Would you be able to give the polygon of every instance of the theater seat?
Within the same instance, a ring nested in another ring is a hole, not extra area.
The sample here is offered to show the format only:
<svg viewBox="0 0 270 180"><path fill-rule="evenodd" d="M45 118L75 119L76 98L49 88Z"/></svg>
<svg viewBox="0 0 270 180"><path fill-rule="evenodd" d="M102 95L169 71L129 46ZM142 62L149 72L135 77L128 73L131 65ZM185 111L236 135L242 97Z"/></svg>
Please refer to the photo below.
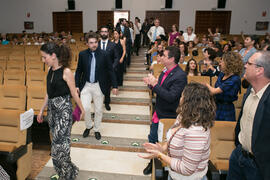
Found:
<svg viewBox="0 0 270 180"><path fill-rule="evenodd" d="M46 74L48 74L43 71L39 71L31 70L32 71L27 71L26 85L29 86L37 86L42 87L46 85Z"/></svg>
<svg viewBox="0 0 270 180"><path fill-rule="evenodd" d="M3 168L8 172L11 177L17 177L18 180L25 180L31 171L32 155L32 143L27 144L27 134L26 130L20 131L20 115L24 111L16 110L12 110L0 109L0 159L1 159L0 163Z"/></svg>
<svg viewBox="0 0 270 180"><path fill-rule="evenodd" d="M25 86L15 85L4 85L0 86L0 109L7 109L16 110L20 110L24 111L25 110L26 100L26 88Z"/></svg>
<svg viewBox="0 0 270 180"><path fill-rule="evenodd" d="M214 125L211 129L211 143L210 150L211 148L210 160L209 164L213 166L214 167L209 167L209 171L211 171L212 175L216 175L227 174L227 173L229 166L229 159L231 154L235 147L234 142L235 138L234 135L234 131L236 124L236 122L223 121L215 121Z"/></svg>
<svg viewBox="0 0 270 180"><path fill-rule="evenodd" d="M202 83L203 84L207 83L210 84L210 77L208 76L189 76L187 77L188 83L193 82Z"/></svg>
<svg viewBox="0 0 270 180"><path fill-rule="evenodd" d="M164 65L160 64L154 64L153 69L153 74L156 78L160 75L164 68Z"/></svg>
<svg viewBox="0 0 270 180"><path fill-rule="evenodd" d="M162 162L157 159L153 159L152 164L153 162L152 168L152 172L151 179L154 180L159 180L163 179L167 177L167 172L165 172L164 167L165 167L168 165L163 162ZM162 136L162 142L159 143L164 143L166 138L166 134L169 129L174 124L176 119L160 119L159 123L159 127L158 132L159 132L158 136ZM163 127L162 129L160 128Z"/></svg>
<svg viewBox="0 0 270 180"><path fill-rule="evenodd" d="M25 85L25 71L21 70L6 70L4 73L4 85Z"/></svg>
<svg viewBox="0 0 270 180"><path fill-rule="evenodd" d="M27 109L33 108L34 111L37 116L43 104L45 95L46 95L46 87L44 86L29 86L27 89ZM45 114L43 115L46 115L46 111Z"/></svg>

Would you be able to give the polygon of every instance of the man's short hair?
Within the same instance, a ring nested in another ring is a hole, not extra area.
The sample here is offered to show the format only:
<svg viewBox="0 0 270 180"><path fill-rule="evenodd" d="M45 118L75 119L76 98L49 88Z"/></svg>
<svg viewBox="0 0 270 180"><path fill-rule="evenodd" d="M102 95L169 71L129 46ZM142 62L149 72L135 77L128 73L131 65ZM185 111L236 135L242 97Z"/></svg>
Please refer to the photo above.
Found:
<svg viewBox="0 0 270 180"><path fill-rule="evenodd" d="M169 51L168 54L168 58L170 58L174 57L174 61L176 65L177 64L179 63L180 56L180 52L179 48L178 48L174 46L167 46L165 50Z"/></svg>
<svg viewBox="0 0 270 180"><path fill-rule="evenodd" d="M105 29L109 30L108 26L103 25L103 26L100 27L100 31L102 28L107 28Z"/></svg>
<svg viewBox="0 0 270 180"><path fill-rule="evenodd" d="M97 40L99 39L99 37L97 33L93 32L88 32L90 33L86 34L85 38L87 44L88 42L88 40L94 38Z"/></svg>
<svg viewBox="0 0 270 180"><path fill-rule="evenodd" d="M256 59L255 60L256 64L259 66L264 68L264 76L269 79L270 79L270 52L268 51L257 51L259 52L255 52L259 54L259 57Z"/></svg>

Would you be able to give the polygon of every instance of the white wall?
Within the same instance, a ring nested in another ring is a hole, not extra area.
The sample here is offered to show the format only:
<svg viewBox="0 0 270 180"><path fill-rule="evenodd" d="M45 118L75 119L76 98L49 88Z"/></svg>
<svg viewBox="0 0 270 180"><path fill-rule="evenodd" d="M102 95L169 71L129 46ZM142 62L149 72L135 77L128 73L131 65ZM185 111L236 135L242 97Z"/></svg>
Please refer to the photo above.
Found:
<svg viewBox="0 0 270 180"><path fill-rule="evenodd" d="M34 21L34 30L28 32L40 32L42 31L49 32L53 31L52 12L57 11L65 11L67 8L67 0L1 0L0 5L0 32L9 32L20 33L24 28L23 21ZM270 21L270 0L227 0L226 10L231 10L232 12L230 34L239 34L242 30L248 34L264 34L266 31L255 31L255 27L256 21ZM190 25L194 27L195 23L195 14L196 10L210 10L217 7L217 0L173 0L173 10L180 10L180 29L184 30L188 26ZM96 31L97 23L97 10L111 10L114 5L114 0L76 0L76 10L83 11L83 31L86 32L91 29ZM137 15L142 21L145 17L145 10L160 10L162 0L123 0L123 10L130 10L130 17L132 21ZM267 11L267 17L262 17L262 11ZM31 15L28 19L27 15L28 11Z"/></svg>

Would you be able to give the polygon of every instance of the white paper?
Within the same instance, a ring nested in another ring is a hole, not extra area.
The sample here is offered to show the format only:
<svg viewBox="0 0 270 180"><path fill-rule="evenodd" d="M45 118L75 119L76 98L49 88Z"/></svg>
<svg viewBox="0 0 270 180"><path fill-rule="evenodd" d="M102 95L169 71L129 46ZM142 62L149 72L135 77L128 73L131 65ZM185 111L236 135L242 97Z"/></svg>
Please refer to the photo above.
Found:
<svg viewBox="0 0 270 180"><path fill-rule="evenodd" d="M34 117L34 111L32 108L27 111L21 114L20 115L20 130L24 130L32 126Z"/></svg>
<svg viewBox="0 0 270 180"><path fill-rule="evenodd" d="M159 121L158 130L158 140L159 142L163 142L162 137L163 139L163 134L164 124L163 123Z"/></svg>

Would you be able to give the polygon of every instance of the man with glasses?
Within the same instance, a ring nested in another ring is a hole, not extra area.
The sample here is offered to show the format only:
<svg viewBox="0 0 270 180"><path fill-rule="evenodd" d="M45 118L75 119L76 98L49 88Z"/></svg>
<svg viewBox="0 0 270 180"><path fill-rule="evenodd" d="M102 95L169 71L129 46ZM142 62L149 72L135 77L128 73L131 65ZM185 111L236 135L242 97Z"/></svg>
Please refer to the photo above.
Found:
<svg viewBox="0 0 270 180"><path fill-rule="evenodd" d="M100 30L100 35L101 39L99 42L99 48L100 48L108 54L109 59L112 63L114 72L116 74L117 67L119 63L120 58L118 55L118 48L115 48L115 43L110 41L109 38L109 31L108 27L104 26L102 26ZM105 97L104 102L106 110L109 111L111 110L110 103L110 102L111 82L109 80L109 83L107 85L106 92L104 95Z"/></svg>
<svg viewBox="0 0 270 180"><path fill-rule="evenodd" d="M101 140L101 135L99 131L103 113L103 95L107 92L107 88L110 78L113 88L113 94L117 94L117 83L115 75L113 69L112 63L107 54L102 51L98 46L98 34L91 32L86 37L86 42L89 48L80 52L75 77L75 83L79 94L81 91L81 99L83 106L85 110L85 117L84 117L86 128L83 134L84 138L88 136L91 129L93 128L97 140ZM95 114L94 125L91 119L91 105L92 99L94 104L95 110Z"/></svg>
<svg viewBox="0 0 270 180"><path fill-rule="evenodd" d="M151 74L144 78L144 83L151 87L153 92L156 93L156 100L155 109L154 113L152 117L152 122L150 128L150 132L148 136L148 140L150 143L154 143L158 142L158 131L159 119L170 118L176 118L176 110L179 104L179 101L181 97L182 92L184 88L187 83L187 75L178 65L180 57L180 49L174 46L170 46L165 49L163 58L161 59L161 63L165 66L165 70L161 73L158 79ZM147 166L143 171L144 175L149 175L152 171L152 159Z"/></svg>
<svg viewBox="0 0 270 180"><path fill-rule="evenodd" d="M266 180L270 179L270 146L269 142L270 134L270 85L270 52L259 51L253 54L248 60L245 65L245 71L244 78L251 84L243 98L243 105L235 130L235 140L236 148L231 155L229 165L229 170L227 178L229 180L238 180L242 179L251 180Z"/></svg>

